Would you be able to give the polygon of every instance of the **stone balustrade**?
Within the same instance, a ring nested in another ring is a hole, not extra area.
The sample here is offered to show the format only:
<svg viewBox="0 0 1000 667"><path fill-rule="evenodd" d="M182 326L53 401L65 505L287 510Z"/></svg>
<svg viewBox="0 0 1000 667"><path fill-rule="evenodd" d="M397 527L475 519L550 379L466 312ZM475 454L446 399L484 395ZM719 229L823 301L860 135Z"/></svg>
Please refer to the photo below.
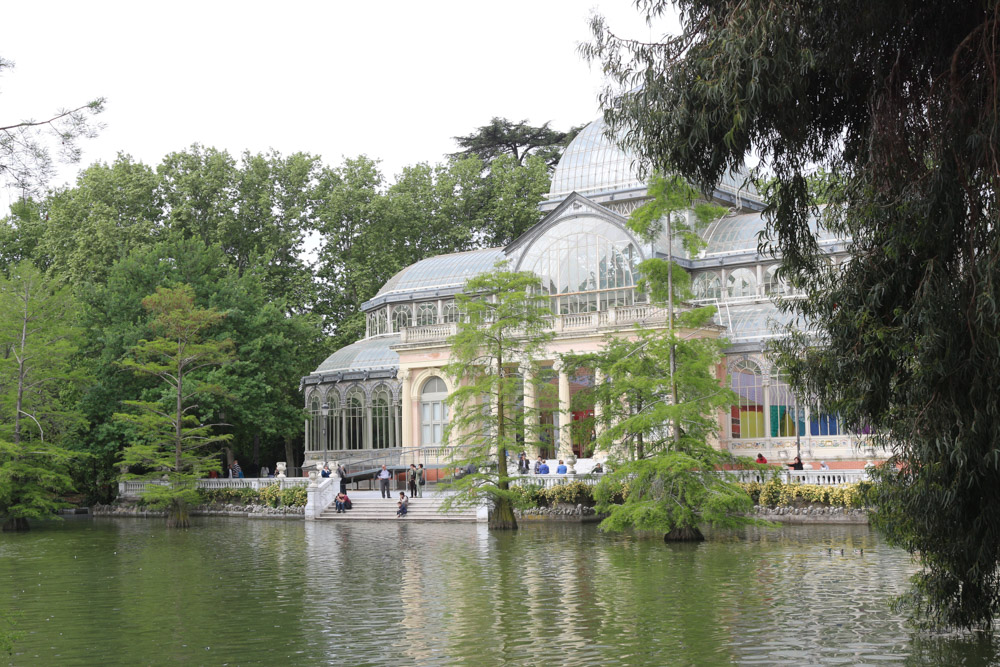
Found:
<svg viewBox="0 0 1000 667"><path fill-rule="evenodd" d="M211 478L195 480L196 488L205 489L240 488L247 488L257 490L275 484L279 484L283 487L304 486L310 481L306 478ZM119 481L119 497L126 498L137 498L144 493L149 484L164 485L168 482L139 480Z"/></svg>

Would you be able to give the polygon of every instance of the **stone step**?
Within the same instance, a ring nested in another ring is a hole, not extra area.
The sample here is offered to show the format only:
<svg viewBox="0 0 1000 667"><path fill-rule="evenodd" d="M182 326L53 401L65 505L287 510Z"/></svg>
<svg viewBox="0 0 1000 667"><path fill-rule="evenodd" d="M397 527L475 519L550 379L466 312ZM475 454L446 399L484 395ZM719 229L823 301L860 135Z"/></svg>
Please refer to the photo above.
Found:
<svg viewBox="0 0 1000 667"><path fill-rule="evenodd" d="M368 499L352 500L352 509L344 513L337 513L334 506L330 506L320 515L319 519L340 520L396 520L397 505L393 499ZM438 511L442 500L433 498L417 498L410 500L407 514L404 518L409 520L430 521L476 521L476 511L472 508L451 511L445 514Z"/></svg>

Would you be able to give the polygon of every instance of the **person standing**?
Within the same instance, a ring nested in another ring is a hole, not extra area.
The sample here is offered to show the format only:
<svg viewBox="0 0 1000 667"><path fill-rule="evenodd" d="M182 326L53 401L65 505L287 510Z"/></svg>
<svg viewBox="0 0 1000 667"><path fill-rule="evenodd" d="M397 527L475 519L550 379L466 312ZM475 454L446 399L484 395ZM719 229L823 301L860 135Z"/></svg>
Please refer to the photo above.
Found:
<svg viewBox="0 0 1000 667"><path fill-rule="evenodd" d="M423 497L423 487L425 483L425 471L422 462L417 469L417 497Z"/></svg>
<svg viewBox="0 0 1000 667"><path fill-rule="evenodd" d="M381 469L377 475L379 481L381 493L383 499L391 499L390 482L392 475L387 469L386 465L382 465Z"/></svg>
<svg viewBox="0 0 1000 667"><path fill-rule="evenodd" d="M239 478L243 477L243 473L241 467L238 462L235 458L230 467L230 474L231 478Z"/></svg>
<svg viewBox="0 0 1000 667"><path fill-rule="evenodd" d="M342 464L338 464L337 469L337 474L340 480L340 493L346 493L347 485L347 472L345 468Z"/></svg>
<svg viewBox="0 0 1000 667"><path fill-rule="evenodd" d="M417 493L417 469L415 465L411 463L407 472L407 489L411 498L416 497Z"/></svg>

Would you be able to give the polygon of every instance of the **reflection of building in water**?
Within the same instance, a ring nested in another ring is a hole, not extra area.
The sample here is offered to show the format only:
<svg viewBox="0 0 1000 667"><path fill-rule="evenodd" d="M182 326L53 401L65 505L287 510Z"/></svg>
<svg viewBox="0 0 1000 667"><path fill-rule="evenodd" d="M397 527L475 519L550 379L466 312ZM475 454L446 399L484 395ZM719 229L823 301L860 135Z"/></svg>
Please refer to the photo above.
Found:
<svg viewBox="0 0 1000 667"><path fill-rule="evenodd" d="M327 460L361 459L391 450L418 448L426 461L435 461L449 417L445 400L453 387L441 368L450 361L447 341L460 317L454 298L469 278L491 269L498 260L506 260L512 269L535 272L552 302L554 338L545 350L551 393L537 397L533 378L523 378L523 407L540 409L541 442L528 443L530 456L603 458L607 452L595 452L590 410L574 410L572 397L593 387L594 375L586 371L570 376L557 365L560 353L597 351L608 334L641 328L665 328L665 310L648 303L636 287L640 261L668 255L665 236L651 244L641 243L626 227L626 217L647 199L647 190L635 167L635 160L605 138L603 120L588 125L568 147L554 173L548 198L539 205L544 218L508 246L427 258L396 273L364 307L366 338L335 352L303 381L307 410L306 465ZM720 418L719 445L742 455L762 452L770 459L790 459L799 444L805 459L848 460L858 456L859 437L845 432L836 414L807 406L792 393L781 371L763 353L763 346L789 318L777 310L775 300L794 297L776 273L777 260L757 252L758 234L764 227L761 198L740 173L725 177L710 198L731 211L702 232L706 246L695 256L687 256L677 242L671 253L691 274L696 303L717 305L716 327L682 335L724 335L731 344L718 371L721 381L738 393L738 401ZM820 229L819 242L833 267L847 260L844 241Z"/></svg>

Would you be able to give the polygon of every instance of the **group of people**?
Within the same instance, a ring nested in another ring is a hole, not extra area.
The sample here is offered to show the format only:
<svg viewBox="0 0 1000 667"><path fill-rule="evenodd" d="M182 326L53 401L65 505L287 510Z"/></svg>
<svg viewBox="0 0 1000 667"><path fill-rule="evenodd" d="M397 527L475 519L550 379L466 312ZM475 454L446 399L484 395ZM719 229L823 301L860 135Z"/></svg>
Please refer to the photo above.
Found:
<svg viewBox="0 0 1000 667"><path fill-rule="evenodd" d="M786 464L790 470L795 470L799 471L804 470L804 465L799 456L795 456L792 462ZM758 453L757 457L755 462L759 464L765 464L769 463L762 453ZM830 470L829 465L824 461L820 461L820 470Z"/></svg>

